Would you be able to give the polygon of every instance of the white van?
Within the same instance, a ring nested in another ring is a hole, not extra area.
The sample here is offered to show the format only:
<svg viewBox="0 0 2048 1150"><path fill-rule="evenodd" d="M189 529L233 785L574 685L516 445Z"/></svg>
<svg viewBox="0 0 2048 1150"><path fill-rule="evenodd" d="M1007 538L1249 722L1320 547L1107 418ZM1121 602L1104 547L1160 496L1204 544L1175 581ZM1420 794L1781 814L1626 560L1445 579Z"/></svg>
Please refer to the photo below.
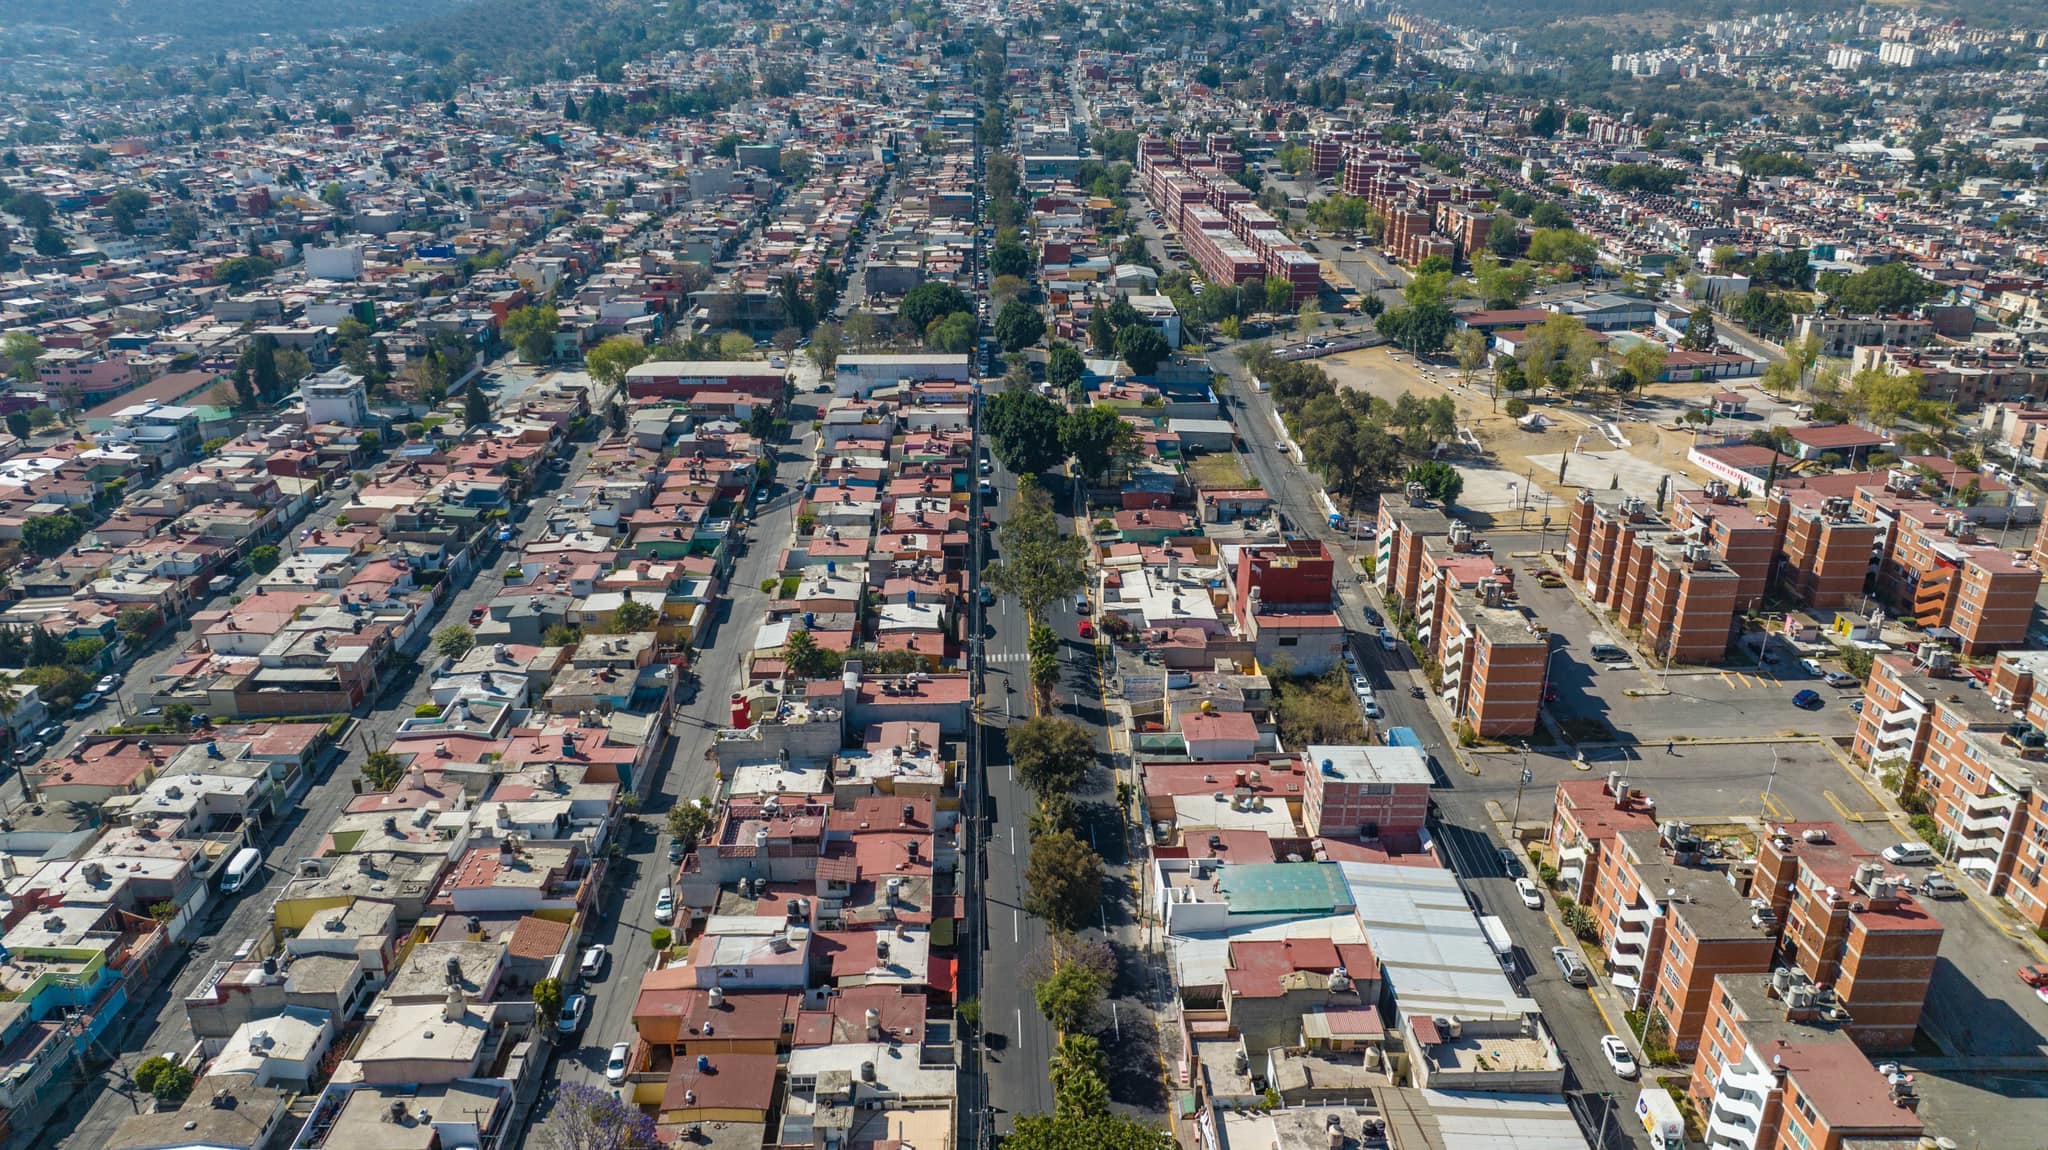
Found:
<svg viewBox="0 0 2048 1150"><path fill-rule="evenodd" d="M220 889L223 894L234 894L261 872L262 853L254 847L245 847L236 853L228 864L221 882Z"/></svg>

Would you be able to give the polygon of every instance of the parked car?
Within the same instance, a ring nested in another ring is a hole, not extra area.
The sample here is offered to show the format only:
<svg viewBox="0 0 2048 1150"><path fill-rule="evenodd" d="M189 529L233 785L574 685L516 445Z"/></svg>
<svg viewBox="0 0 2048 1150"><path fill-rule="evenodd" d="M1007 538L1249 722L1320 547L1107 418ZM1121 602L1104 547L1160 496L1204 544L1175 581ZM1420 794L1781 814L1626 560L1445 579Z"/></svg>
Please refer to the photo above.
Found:
<svg viewBox="0 0 2048 1150"><path fill-rule="evenodd" d="M1610 1067L1617 1076L1624 1079L1634 1079L1638 1073L1638 1066L1626 1045L1620 1038L1612 1034L1603 1036L1600 1043L1602 1052Z"/></svg>
<svg viewBox="0 0 2048 1150"><path fill-rule="evenodd" d="M1373 694L1373 689L1370 679L1362 674L1354 674L1351 679L1351 686L1355 694L1363 698L1370 698Z"/></svg>
<svg viewBox="0 0 2048 1150"><path fill-rule="evenodd" d="M64 729L61 723L53 722L46 722L33 733L33 739L47 745L54 746L59 738L64 734Z"/></svg>
<svg viewBox="0 0 2048 1150"><path fill-rule="evenodd" d="M73 707L73 715L83 715L88 713L98 706L104 697L100 692L92 691L79 697Z"/></svg>
<svg viewBox="0 0 2048 1150"><path fill-rule="evenodd" d="M607 948L603 943L591 945L583 951L578 969L580 977L586 980L596 979L602 975L608 955Z"/></svg>
<svg viewBox="0 0 2048 1150"><path fill-rule="evenodd" d="M1383 651L1392 651L1396 649L1396 640L1394 635L1387 629L1383 627L1378 630L1378 640Z"/></svg>
<svg viewBox="0 0 2048 1150"><path fill-rule="evenodd" d="M996 600L996 596L992 588L984 584L980 589L979 594L980 602L985 606L990 606L994 604Z"/></svg>
<svg viewBox="0 0 2048 1150"><path fill-rule="evenodd" d="M1509 876L1515 878L1521 878L1526 875L1526 870L1521 859L1510 848L1502 847L1497 849L1497 854L1504 872Z"/></svg>
<svg viewBox="0 0 2048 1150"><path fill-rule="evenodd" d="M2036 964L2020 968L2017 973L2020 979L2028 986L2037 987L2048 985L2048 964Z"/></svg>
<svg viewBox="0 0 2048 1150"><path fill-rule="evenodd" d="M1922 879L1919 889L1922 896L1931 899L1949 899L1963 897L1963 892L1953 881L1940 874L1931 874Z"/></svg>
<svg viewBox="0 0 2048 1150"><path fill-rule="evenodd" d="M42 754L46 745L39 741L33 741L16 749L13 754L15 762L21 764L30 763Z"/></svg>
<svg viewBox="0 0 2048 1150"><path fill-rule="evenodd" d="M557 1031L564 1035L574 1035L580 1030L588 1015L589 996L581 993L571 995L564 1001L556 1023Z"/></svg>
<svg viewBox="0 0 2048 1150"><path fill-rule="evenodd" d="M1357 654L1348 646L1344 649L1342 657L1347 670L1356 673L1359 668Z"/></svg>
<svg viewBox="0 0 2048 1150"><path fill-rule="evenodd" d="M1384 620L1381 614L1376 610L1370 607L1363 608L1363 614L1369 624L1375 627L1383 626Z"/></svg>
<svg viewBox="0 0 2048 1150"><path fill-rule="evenodd" d="M1589 986L1592 979L1590 969L1581 957L1572 950L1564 946L1553 947L1551 952L1561 974L1570 985L1581 987Z"/></svg>
<svg viewBox="0 0 2048 1150"><path fill-rule="evenodd" d="M1084 617L1078 624L1078 633L1080 638L1085 639L1090 639L1094 638L1095 630L1093 623Z"/></svg>
<svg viewBox="0 0 2048 1150"><path fill-rule="evenodd" d="M654 912L654 916L657 922L664 924L672 923L675 913L675 893L672 888L663 887L658 894Z"/></svg>
<svg viewBox="0 0 2048 1150"><path fill-rule="evenodd" d="M1594 660L1604 662L1631 662L1628 652L1623 648L1610 644L1593 644L1589 649L1589 654Z"/></svg>
<svg viewBox="0 0 2048 1150"><path fill-rule="evenodd" d="M1821 709L1824 705L1824 701L1818 692L1811 689L1802 689L1792 697L1792 704L1802 709L1813 710Z"/></svg>
<svg viewBox="0 0 2048 1150"><path fill-rule="evenodd" d="M97 681L94 689L103 694L112 693L124 680L123 674L117 670L101 676Z"/></svg>
<svg viewBox="0 0 2048 1150"><path fill-rule="evenodd" d="M1533 880L1523 877L1515 880L1515 887L1522 901L1527 908L1540 910L1543 905L1541 892Z"/></svg>
<svg viewBox="0 0 2048 1150"><path fill-rule="evenodd" d="M1934 862L1934 853L1927 844L1916 842L1901 842L1886 848L1881 852L1885 861L1900 865L1924 865Z"/></svg>
<svg viewBox="0 0 2048 1150"><path fill-rule="evenodd" d="M611 1047L605 1069L605 1078L609 1084L618 1085L623 1083L627 1075L631 1046L625 1042L618 1042Z"/></svg>
<svg viewBox="0 0 2048 1150"><path fill-rule="evenodd" d="M471 627L474 627L482 622L486 615L488 610L486 606L478 606L471 611L468 618L468 622Z"/></svg>
<svg viewBox="0 0 2048 1150"><path fill-rule="evenodd" d="M1800 667L1809 674L1818 677L1825 678L1826 672L1818 661L1810 658L1800 659Z"/></svg>
<svg viewBox="0 0 2048 1150"><path fill-rule="evenodd" d="M1840 689L1858 686L1860 682L1855 676L1839 671L1825 673L1823 677L1828 686Z"/></svg>
<svg viewBox="0 0 2048 1150"><path fill-rule="evenodd" d="M1367 718L1376 720L1383 717L1383 712L1377 703L1376 698L1370 696L1366 696L1361 699L1362 709Z"/></svg>
<svg viewBox="0 0 2048 1150"><path fill-rule="evenodd" d="M1863 713L1864 707L1864 700L1860 699L1856 699L1850 703L1849 708L1853 713L1859 715Z"/></svg>
<svg viewBox="0 0 2048 1150"><path fill-rule="evenodd" d="M678 864L683 861L686 853L683 843L679 840L672 840L668 850L668 859L673 864Z"/></svg>

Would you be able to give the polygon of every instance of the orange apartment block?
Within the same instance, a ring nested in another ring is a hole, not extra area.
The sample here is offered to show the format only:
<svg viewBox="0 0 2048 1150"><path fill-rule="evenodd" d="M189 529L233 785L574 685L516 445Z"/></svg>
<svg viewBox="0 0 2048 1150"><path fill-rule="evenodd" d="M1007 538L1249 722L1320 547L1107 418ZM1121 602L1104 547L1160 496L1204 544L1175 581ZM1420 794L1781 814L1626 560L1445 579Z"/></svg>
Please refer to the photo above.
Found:
<svg viewBox="0 0 2048 1150"><path fill-rule="evenodd" d="M1605 856L1589 907L1600 928L1611 984L1635 1008L1649 1007L1666 1027L1673 1049L1685 1054L1695 1047L1706 1016L1710 983L1716 973L1768 970L1774 942L1745 899L1729 885L1722 871L1702 866L1701 842L1679 823L1665 829L1626 829L1603 844Z"/></svg>
<svg viewBox="0 0 2048 1150"><path fill-rule="evenodd" d="M1915 1111L1919 1102L1909 1076L1885 1074L1862 1057L1845 1032L1840 1009L1830 996L1792 969L1770 973L1723 975L1714 980L1705 1030L1687 1087L1703 1123L1708 1150L1841 1150L1852 1145L1911 1145L1926 1132Z"/></svg>
<svg viewBox="0 0 2048 1150"><path fill-rule="evenodd" d="M1978 525L1963 511L1876 488L1858 489L1856 505L1888 527L1875 584L1881 597L1925 628L1951 631L1958 650L1967 655L1983 655L2024 643L2042 572L2030 553L2009 551L1978 533Z"/></svg>
<svg viewBox="0 0 2048 1150"><path fill-rule="evenodd" d="M1552 647L1548 631L1538 631L1528 610L1505 602L1502 583L1487 580L1476 592L1455 586L1443 598L1441 625L1436 629L1443 696L1452 711L1484 738L1530 736L1537 726L1546 688L1547 661Z"/></svg>
<svg viewBox="0 0 2048 1150"><path fill-rule="evenodd" d="M1390 493L1382 497L1378 514L1374 581L1389 603L1397 602L1412 613L1420 595L1430 540L1447 549L1452 520L1436 505L1411 500L1404 495Z"/></svg>
<svg viewBox="0 0 2048 1150"><path fill-rule="evenodd" d="M1928 720L1936 700L1948 695L1958 684L1954 680L1934 677L1907 657L1890 653L1877 656L1865 684L1864 704L1852 749L1852 757L1868 766L1899 759L1907 769L1917 769L1924 759L1929 729Z"/></svg>
<svg viewBox="0 0 2048 1150"><path fill-rule="evenodd" d="M1608 859L1608 845L1625 831L1655 830L1654 804L1643 792L1629 786L1617 771L1603 778L1560 780L1556 789L1549 839L1555 851L1559 886L1577 902L1589 905Z"/></svg>
<svg viewBox="0 0 2048 1150"><path fill-rule="evenodd" d="M2042 768L2043 749L2012 729L2019 725L1982 691L1966 691L1938 700L1930 722L1927 746L1918 772L1938 830L1949 839L1949 857L1964 874L1983 882L1992 895L2012 898L2009 881L2020 866L2039 872L2041 825L2031 817L2037 774ZM2026 893L2014 904L2039 922L2038 896ZM2029 891L2038 884L2029 879L2021 888Z"/></svg>
<svg viewBox="0 0 2048 1150"><path fill-rule="evenodd" d="M1740 612L1753 609L1762 604L1780 545L1782 525L1776 517L1759 513L1742 501L1729 495L1726 482L1711 480L1703 491L1684 491L1675 496L1672 523L1680 534L1711 545L1717 558L1736 574L1735 609Z"/></svg>
<svg viewBox="0 0 2048 1150"><path fill-rule="evenodd" d="M1590 598L1612 612L1622 630L1641 631L1643 648L1657 658L1693 663L1718 661L1725 653L1734 626L1735 608L1743 577L1717 558L1709 544L1688 536L1653 514L1643 500L1618 492L1581 489L1567 528L1566 563L1573 578L1583 580Z"/></svg>
<svg viewBox="0 0 2048 1150"><path fill-rule="evenodd" d="M1825 496L1808 488L1780 491L1775 505L1783 526L1778 586L1787 596L1812 609L1846 608L1862 600L1874 553L1886 534L1883 526L1856 515L1850 498Z"/></svg>
<svg viewBox="0 0 2048 1150"><path fill-rule="evenodd" d="M1908 878L1892 872L1875 854L1851 843L1840 827L1828 822L1775 824L1760 846L1751 891L1759 902L1767 902L1779 929L1778 962L1797 969L1816 986L1828 987L1848 1017L1843 1020L1847 1035L1867 1051L1887 1051L1911 1047L1944 929L1907 893Z"/></svg>

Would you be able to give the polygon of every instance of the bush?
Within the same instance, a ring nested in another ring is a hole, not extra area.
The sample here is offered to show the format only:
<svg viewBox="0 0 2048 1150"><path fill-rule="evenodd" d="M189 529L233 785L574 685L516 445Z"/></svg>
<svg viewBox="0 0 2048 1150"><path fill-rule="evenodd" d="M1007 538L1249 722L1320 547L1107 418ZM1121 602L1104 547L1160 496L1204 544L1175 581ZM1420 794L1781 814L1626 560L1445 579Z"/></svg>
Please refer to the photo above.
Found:
<svg viewBox="0 0 2048 1150"><path fill-rule="evenodd" d="M429 702L418 705L415 709L415 717L429 718L438 717L441 713L442 709L439 704Z"/></svg>
<svg viewBox="0 0 2048 1150"><path fill-rule="evenodd" d="M1551 864L1545 862L1538 864L1537 870L1539 879L1546 887L1553 887L1557 884L1559 873L1558 868Z"/></svg>
<svg viewBox="0 0 2048 1150"><path fill-rule="evenodd" d="M667 927L657 927L649 932L650 945L657 951L666 951L673 942L673 931Z"/></svg>

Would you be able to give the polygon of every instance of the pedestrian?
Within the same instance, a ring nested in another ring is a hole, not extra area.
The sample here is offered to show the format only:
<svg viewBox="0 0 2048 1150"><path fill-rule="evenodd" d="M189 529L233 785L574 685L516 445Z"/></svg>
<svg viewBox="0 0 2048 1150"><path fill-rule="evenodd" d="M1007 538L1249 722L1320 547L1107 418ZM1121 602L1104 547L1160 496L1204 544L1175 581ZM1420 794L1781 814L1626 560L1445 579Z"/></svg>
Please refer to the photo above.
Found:
<svg viewBox="0 0 2048 1150"><path fill-rule="evenodd" d="M1675 741L1667 738L1667 745L1666 749L1667 755L1675 755Z"/></svg>

